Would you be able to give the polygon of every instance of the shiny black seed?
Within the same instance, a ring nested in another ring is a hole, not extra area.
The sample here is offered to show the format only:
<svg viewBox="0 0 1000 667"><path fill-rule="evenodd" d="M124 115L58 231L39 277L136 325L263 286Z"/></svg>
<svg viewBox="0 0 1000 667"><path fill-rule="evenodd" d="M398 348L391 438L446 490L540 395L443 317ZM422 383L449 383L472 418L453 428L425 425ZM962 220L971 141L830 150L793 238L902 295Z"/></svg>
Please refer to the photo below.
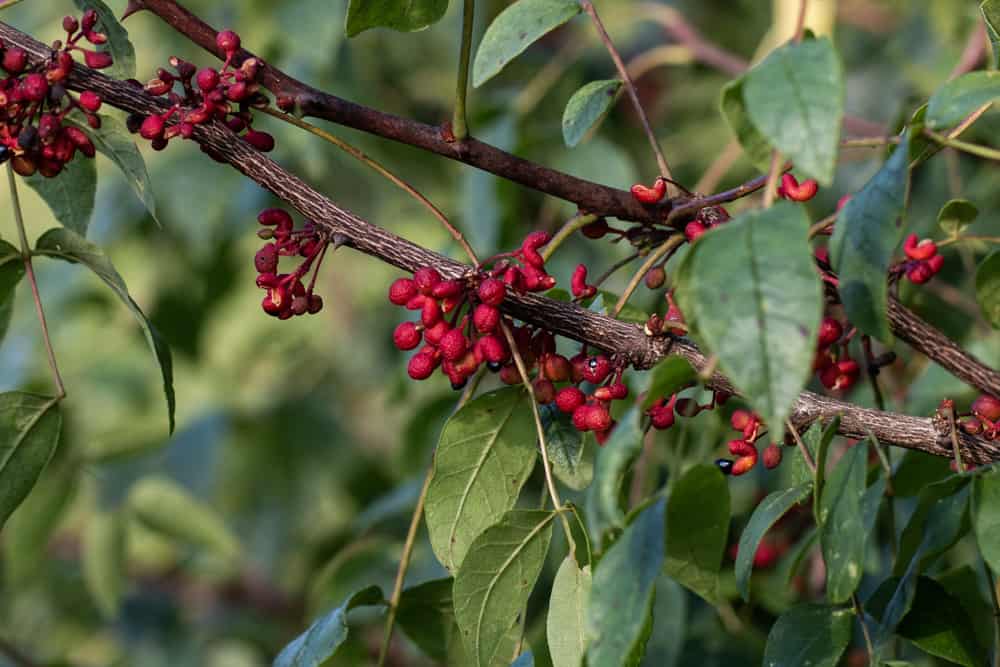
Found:
<svg viewBox="0 0 1000 667"><path fill-rule="evenodd" d="M724 475L731 475L734 462L728 459L720 458L715 461L716 465Z"/></svg>

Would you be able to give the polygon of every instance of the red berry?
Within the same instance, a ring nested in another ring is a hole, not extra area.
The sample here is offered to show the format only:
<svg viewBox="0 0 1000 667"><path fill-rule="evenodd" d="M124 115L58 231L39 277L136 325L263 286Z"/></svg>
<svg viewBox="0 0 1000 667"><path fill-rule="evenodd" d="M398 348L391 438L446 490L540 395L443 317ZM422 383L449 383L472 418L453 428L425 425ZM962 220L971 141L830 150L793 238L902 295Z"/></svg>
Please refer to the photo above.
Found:
<svg viewBox="0 0 1000 667"><path fill-rule="evenodd" d="M389 292L389 301L396 305L405 306L413 297L417 296L417 288L413 281L407 278L399 278L390 285Z"/></svg>
<svg viewBox="0 0 1000 667"><path fill-rule="evenodd" d="M666 273L662 266L657 266L649 270L646 274L644 280L645 284L648 289L658 289L664 285L666 278Z"/></svg>
<svg viewBox="0 0 1000 667"><path fill-rule="evenodd" d="M546 244L550 240L550 236L547 232L541 231L535 231L528 234L522 243L521 253L525 263L543 272L544 264L544 258L537 252L540 247Z"/></svg>
<svg viewBox="0 0 1000 667"><path fill-rule="evenodd" d="M402 322L395 329L393 335L393 342L397 348L404 351L414 349L420 344L421 338L421 333L414 322Z"/></svg>
<svg viewBox="0 0 1000 667"><path fill-rule="evenodd" d="M218 86L220 79L219 71L214 68L206 67L199 71L196 80L198 87L204 91L209 91L214 89Z"/></svg>
<svg viewBox="0 0 1000 667"><path fill-rule="evenodd" d="M975 399L972 404L970 410L976 416L992 422L1000 420L1000 399L986 394L982 394Z"/></svg>
<svg viewBox="0 0 1000 667"><path fill-rule="evenodd" d="M442 355L447 360L454 361L464 356L468 348L468 342L460 328L453 328L444 335L441 339L439 345Z"/></svg>
<svg viewBox="0 0 1000 667"><path fill-rule="evenodd" d="M496 329L500 321L500 312L496 307L483 303L479 303L473 311L473 324L477 331L481 333L491 333Z"/></svg>
<svg viewBox="0 0 1000 667"><path fill-rule="evenodd" d="M503 281L496 278L488 278L483 280L478 289L478 294L479 298L482 303L490 306L499 307L502 303L506 294L506 286Z"/></svg>
<svg viewBox="0 0 1000 667"><path fill-rule="evenodd" d="M607 409L601 405L592 405L587 416L587 425L589 430L598 431L603 431L609 429L612 423L612 419L610 414Z"/></svg>
<svg viewBox="0 0 1000 667"><path fill-rule="evenodd" d="M845 391L851 388L856 381L860 373L860 367L853 359L846 359L831 365L821 371L820 376L820 380L826 388L839 391Z"/></svg>
<svg viewBox="0 0 1000 667"><path fill-rule="evenodd" d="M21 90L25 98L32 102L40 102L45 99L49 91L49 84L44 75L37 73L32 73L24 77L21 84Z"/></svg>
<svg viewBox="0 0 1000 667"><path fill-rule="evenodd" d="M666 183L662 178L658 178L655 182L653 187L648 187L642 184L636 184L631 187L630 191L634 198L641 203L646 204L654 204L660 201L666 193Z"/></svg>
<svg viewBox="0 0 1000 667"><path fill-rule="evenodd" d="M268 152L274 149L275 143L273 136L268 133L254 130L251 129L242 137L245 141L258 150L262 152Z"/></svg>
<svg viewBox="0 0 1000 667"><path fill-rule="evenodd" d="M216 43L218 48L227 54L227 55L240 49L241 41L238 34L231 30L225 30L218 33L216 37Z"/></svg>
<svg viewBox="0 0 1000 667"><path fill-rule="evenodd" d="M165 122L162 116L154 114L147 117L143 122L140 128L140 134L143 138L151 140L163 137L165 126Z"/></svg>
<svg viewBox="0 0 1000 667"><path fill-rule="evenodd" d="M540 404L545 405L550 403L554 400L556 392L554 385L551 381L543 378L537 378L533 383L533 390L536 401Z"/></svg>
<svg viewBox="0 0 1000 667"><path fill-rule="evenodd" d="M606 235L610 229L605 219L601 217L600 219L581 228L581 232L586 238L593 239L599 239Z"/></svg>
<svg viewBox="0 0 1000 667"><path fill-rule="evenodd" d="M323 306L323 298L316 294L313 294L309 296L308 312L311 314L315 314L322 310Z"/></svg>
<svg viewBox="0 0 1000 667"><path fill-rule="evenodd" d="M464 291L464 282L457 280L445 280L435 285L431 292L431 296L436 299L441 299L457 297Z"/></svg>
<svg viewBox="0 0 1000 667"><path fill-rule="evenodd" d="M763 453L763 463L768 470L776 468L781 463L782 457L782 449L777 445L773 443L766 447Z"/></svg>
<svg viewBox="0 0 1000 667"><path fill-rule="evenodd" d="M698 238L706 232L708 228L702 223L698 221L690 221L685 227L684 231L686 239L691 243L695 242Z"/></svg>
<svg viewBox="0 0 1000 667"><path fill-rule="evenodd" d="M426 327L431 327L441 320L442 316L441 308L437 302L431 299L425 299L421 312L421 322Z"/></svg>
<svg viewBox="0 0 1000 667"><path fill-rule="evenodd" d="M839 340L843 334L843 330L841 325L836 319L829 317L824 317L819 328L818 339L818 343L821 348L825 348L831 346Z"/></svg>
<svg viewBox="0 0 1000 667"><path fill-rule="evenodd" d="M587 268L584 264L578 264L571 277L571 290L574 297L581 298L588 298L596 294L596 287L586 284Z"/></svg>
<svg viewBox="0 0 1000 667"><path fill-rule="evenodd" d="M574 386L571 386L560 389L555 396L555 401L558 408L565 413L572 413L585 403L586 398L582 391Z"/></svg>
<svg viewBox="0 0 1000 667"><path fill-rule="evenodd" d="M514 364L509 364L502 367L500 373L500 378L502 382L508 385L518 385L522 383L520 374L517 368Z"/></svg>
<svg viewBox="0 0 1000 667"><path fill-rule="evenodd" d="M605 380L611 371L611 364L607 357L603 355L596 355L588 359L584 365L583 370L583 379L594 384L599 384Z"/></svg>
<svg viewBox="0 0 1000 667"><path fill-rule="evenodd" d="M937 254L937 245L930 239L918 240L917 234L910 234L904 242L904 252L909 259L916 260L927 260Z"/></svg>
<svg viewBox="0 0 1000 667"><path fill-rule="evenodd" d="M438 346L445 334L449 332L451 329L450 325L445 320L440 320L434 325L428 328L425 328L424 335L425 340L429 345Z"/></svg>
<svg viewBox="0 0 1000 667"><path fill-rule="evenodd" d="M818 190L818 183L813 179L807 179L801 183L790 173L782 174L781 183L778 190L779 195L791 200L801 202L807 201L813 198Z"/></svg>
<svg viewBox="0 0 1000 667"><path fill-rule="evenodd" d="M569 380L572 374L572 367L568 359L561 355L552 353L548 353L542 358L541 367L545 377L555 382L561 382Z"/></svg>
<svg viewBox="0 0 1000 667"><path fill-rule="evenodd" d="M422 351L413 356L409 361L407 370L410 377L415 380L422 380L427 378L431 375L438 365L437 361L432 354Z"/></svg>
<svg viewBox="0 0 1000 667"><path fill-rule="evenodd" d="M10 74L19 74L24 70L28 63L27 53L22 49L18 47L13 47L8 49L4 53L2 63L3 68Z"/></svg>
<svg viewBox="0 0 1000 667"><path fill-rule="evenodd" d="M490 364L497 364L504 363L509 359L510 353L508 347L505 342L495 335L490 334L480 338L477 342L477 346L481 351L484 358Z"/></svg>
<svg viewBox="0 0 1000 667"><path fill-rule="evenodd" d="M648 412L653 427L659 430L669 429L675 421L674 405L676 398L674 395L665 405L662 398L655 404L649 408Z"/></svg>
<svg viewBox="0 0 1000 667"><path fill-rule="evenodd" d="M575 428L580 431L586 431L590 430L589 421L590 423L590 413L592 406L588 405L580 405L572 412L572 422Z"/></svg>
<svg viewBox="0 0 1000 667"><path fill-rule="evenodd" d="M438 271L432 267L424 267L415 271L413 280L419 292L426 295L430 295L433 289L442 279Z"/></svg>
<svg viewBox="0 0 1000 667"><path fill-rule="evenodd" d="M92 91L87 90L80 93L78 100L81 107L92 113L96 113L101 108L102 102L100 95Z"/></svg>
<svg viewBox="0 0 1000 667"><path fill-rule="evenodd" d="M739 409L734 411L730 419L731 425L735 430L742 431L749 425L756 420L753 414L750 411Z"/></svg>
<svg viewBox="0 0 1000 667"><path fill-rule="evenodd" d="M84 60L87 66L93 69L101 69L109 67L113 63L113 59L111 53L87 50L83 50L84 56Z"/></svg>

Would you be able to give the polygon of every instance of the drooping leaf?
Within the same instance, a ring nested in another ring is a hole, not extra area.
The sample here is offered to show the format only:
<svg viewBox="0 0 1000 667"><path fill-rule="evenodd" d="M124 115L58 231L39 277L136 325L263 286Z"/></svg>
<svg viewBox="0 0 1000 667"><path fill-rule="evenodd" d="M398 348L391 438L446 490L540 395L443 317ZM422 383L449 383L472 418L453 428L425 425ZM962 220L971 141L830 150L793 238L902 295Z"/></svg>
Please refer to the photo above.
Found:
<svg viewBox="0 0 1000 667"><path fill-rule="evenodd" d="M499 522L483 531L472 543L455 577L453 592L455 614L465 647L474 665L478 667L508 666L515 652L522 630L524 608L542 568L549 546L555 513L537 510L510 510Z"/></svg>
<svg viewBox="0 0 1000 667"><path fill-rule="evenodd" d="M592 577L589 565L579 569L573 557L567 556L558 569L552 587L547 618L547 640L553 667L579 667L586 650L587 640L585 619L591 591Z"/></svg>
<svg viewBox="0 0 1000 667"><path fill-rule="evenodd" d="M507 64L534 42L552 30L565 23L581 12L581 6L574 0L518 0L501 11L484 33L475 57L472 70L473 85L478 87L500 72Z"/></svg>
<svg viewBox="0 0 1000 667"><path fill-rule="evenodd" d="M0 393L0 528L29 494L56 450L61 430L61 413L56 399L17 391Z"/></svg>
<svg viewBox="0 0 1000 667"><path fill-rule="evenodd" d="M720 370L727 375L771 428L782 424L812 371L817 332L823 308L822 293L807 240L808 221L801 207L783 201L768 209L747 212L703 235L691 249L678 273L677 298L696 339L718 357Z"/></svg>
<svg viewBox="0 0 1000 667"><path fill-rule="evenodd" d="M977 207L972 202L962 199L953 199L945 203L938 213L938 223L942 230L950 236L957 236L970 224L977 218L979 212Z"/></svg>
<svg viewBox="0 0 1000 667"><path fill-rule="evenodd" d="M671 356L658 363L648 374L649 382L642 405L644 411L660 398L666 398L685 387L697 378L697 373L688 361L680 356Z"/></svg>
<svg viewBox="0 0 1000 667"><path fill-rule="evenodd" d="M94 142L95 148L114 162L125 178L126 182L146 208L152 218L159 224L156 213L156 203L145 162L125 124L115 116L100 115L101 125L97 130L68 116L66 121L75 125L86 132Z"/></svg>
<svg viewBox="0 0 1000 667"><path fill-rule="evenodd" d="M862 331L885 343L891 342L892 338L886 314L888 296L887 273L893 254L902 234L900 219L903 214L908 183L908 140L905 135L900 144L881 168L860 191L853 195L840 212L829 247L834 266L839 278L839 293L850 321Z"/></svg>
<svg viewBox="0 0 1000 667"><path fill-rule="evenodd" d="M851 610L815 604L804 604L795 607L780 616L773 626L768 636L763 663L764 667L784 667L788 665L809 665L813 667L836 667L851 638L853 614Z"/></svg>
<svg viewBox="0 0 1000 667"><path fill-rule="evenodd" d="M687 624L688 608L687 593L678 583L663 573L656 580L653 608L653 628L641 662L641 667L673 667L677 664L682 652Z"/></svg>
<svg viewBox="0 0 1000 667"><path fill-rule="evenodd" d="M432 658L442 661L447 659L449 646L457 637L452 599L453 578L432 580L404 590L401 595L397 615L397 621L400 627L413 642Z"/></svg>
<svg viewBox="0 0 1000 667"><path fill-rule="evenodd" d="M94 9L99 17L95 29L107 35L107 42L98 49L111 53L114 63L109 67L101 71L110 77L121 80L135 78L136 72L135 52L127 31L109 7L101 0L73 0L79 10Z"/></svg>
<svg viewBox="0 0 1000 667"><path fill-rule="evenodd" d="M667 504L667 535L665 573L709 602L715 602L719 573L729 531L730 511L729 487L725 477L715 465L701 464L690 469L673 486Z"/></svg>
<svg viewBox="0 0 1000 667"><path fill-rule="evenodd" d="M757 168L762 171L766 171L769 167L772 150L770 144L753 123L748 115L744 98L745 76L730 82L723 87L721 96L720 109L730 129L742 148L748 160Z"/></svg>
<svg viewBox="0 0 1000 667"><path fill-rule="evenodd" d="M585 516L587 520L588 530L598 549L607 530L624 527L625 515L619 498L626 471L641 451L643 434L639 424L640 415L637 409L633 408L621 418L605 444L598 450L593 482L587 492Z"/></svg>
<svg viewBox="0 0 1000 667"><path fill-rule="evenodd" d="M746 73L743 93L747 115L759 131L773 146L794 163L796 171L827 185L832 182L836 165L844 100L844 85L842 67L832 43L827 37L784 45L774 50L759 64Z"/></svg>
<svg viewBox="0 0 1000 667"><path fill-rule="evenodd" d="M472 542L483 530L497 522L514 504L524 483L534 467L536 455L534 423L525 393L520 387L509 387L480 396L459 410L445 425L434 457L432 481L428 490L425 513L431 544L437 557L450 572L456 572Z"/></svg>
<svg viewBox="0 0 1000 667"><path fill-rule="evenodd" d="M927 127L938 130L945 129L957 124L978 108L990 102L1000 99L1000 72L992 71L977 71L964 74L945 83L933 94L928 102L925 120Z"/></svg>
<svg viewBox="0 0 1000 667"><path fill-rule="evenodd" d="M812 482L807 482L802 484L774 492L765 497L755 509L740 537L735 565L735 573L737 586L744 600L749 600L749 582L755 554L760 543L767 531L786 513L793 507L807 498L812 490Z"/></svg>
<svg viewBox="0 0 1000 667"><path fill-rule="evenodd" d="M448 0L350 0L347 11L345 32L348 37L353 37L364 31L372 28L383 27L402 32L411 32L424 29L440 20L448 9Z"/></svg>
<svg viewBox="0 0 1000 667"><path fill-rule="evenodd" d="M84 581L98 609L105 618L112 619L117 616L127 582L126 562L127 550L125 517L119 512L96 512L89 520L83 532L81 557Z"/></svg>
<svg viewBox="0 0 1000 667"><path fill-rule="evenodd" d="M318 619L303 633L285 647L274 660L272 667L318 667L335 654L339 647L348 636L348 627L346 617L348 612L361 606L385 605L382 592L377 586L370 586L352 595L340 606L332 610Z"/></svg>
<svg viewBox="0 0 1000 667"><path fill-rule="evenodd" d="M10 323L12 315L16 286L24 275L25 269L21 255L17 248L4 241L0 240L0 343L2 343Z"/></svg>
<svg viewBox="0 0 1000 667"><path fill-rule="evenodd" d="M239 541L216 512L190 495L186 490L167 478L150 476L138 481L129 492L128 502L136 518L152 530L186 543L208 549L226 559L234 559L239 557L241 549Z"/></svg>
<svg viewBox="0 0 1000 667"><path fill-rule="evenodd" d="M575 92L567 103L562 118L562 124L563 136L565 144L570 147L576 146L591 131L598 126L612 106L622 85L620 79L594 81L586 84Z"/></svg>
<svg viewBox="0 0 1000 667"><path fill-rule="evenodd" d="M859 443L847 451L838 462L829 476L820 500L817 521L820 527L820 542L826 567L827 597L831 603L842 603L851 597L861 579L867 535L864 528L864 517L862 511L862 501L864 497L868 448L867 443Z"/></svg>
<svg viewBox="0 0 1000 667"><path fill-rule="evenodd" d="M976 271L976 297L984 316L994 328L1000 328L1000 251L995 251L980 264Z"/></svg>
<svg viewBox="0 0 1000 667"><path fill-rule="evenodd" d="M561 411L552 403L540 407L544 428L546 448L553 473L560 481L571 489L579 491L588 487L593 479L594 469L593 441L588 444L588 438L573 426L570 416Z"/></svg>
<svg viewBox="0 0 1000 667"><path fill-rule="evenodd" d="M93 211L96 193L97 173L94 159L78 156L66 165L57 177L47 178L38 173L23 179L48 205L57 221L66 228L85 237Z"/></svg>
<svg viewBox="0 0 1000 667"><path fill-rule="evenodd" d="M142 310L130 295L124 280L98 246L70 230L55 228L44 233L37 241L35 253L56 258L73 263L81 263L90 269L115 292L136 318L142 328L147 341L159 364L163 381L163 389L167 404L169 432L173 433L174 427L175 399L173 383L172 361L169 347L146 317Z"/></svg>
<svg viewBox="0 0 1000 667"><path fill-rule="evenodd" d="M635 664L641 658L645 637L651 627L651 611L656 581L661 572L665 556L664 538L666 515L666 500L660 499L642 510L626 528L618 539L607 551L596 567L586 616L589 645L587 652L587 666L592 667L617 667Z"/></svg>
<svg viewBox="0 0 1000 667"><path fill-rule="evenodd" d="M994 70L1000 67L1000 0L983 0L980 5L980 8L991 44L993 57L991 65Z"/></svg>

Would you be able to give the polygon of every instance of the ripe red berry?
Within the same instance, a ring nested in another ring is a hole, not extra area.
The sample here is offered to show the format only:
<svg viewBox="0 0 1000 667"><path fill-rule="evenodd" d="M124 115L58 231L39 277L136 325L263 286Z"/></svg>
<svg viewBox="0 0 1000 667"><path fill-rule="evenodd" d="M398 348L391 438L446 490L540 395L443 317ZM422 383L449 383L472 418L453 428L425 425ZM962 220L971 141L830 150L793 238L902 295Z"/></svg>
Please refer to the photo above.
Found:
<svg viewBox="0 0 1000 667"><path fill-rule="evenodd" d="M140 134L143 138L151 140L163 137L165 126L165 122L162 116L154 114L147 117L143 122L140 128Z"/></svg>
<svg viewBox="0 0 1000 667"><path fill-rule="evenodd" d="M558 408L565 413L572 413L585 403L586 398L582 391L574 386L561 388L555 395L555 401Z"/></svg>
<svg viewBox="0 0 1000 667"><path fill-rule="evenodd" d="M413 356L409 361L407 370L410 377L415 380L422 380L427 378L431 375L438 365L437 361L433 355L427 352L422 351Z"/></svg>
<svg viewBox="0 0 1000 667"><path fill-rule="evenodd" d="M44 75L37 73L31 73L24 77L21 84L21 89L22 93L26 99L32 102L40 102L45 99L49 91L49 84Z"/></svg>
<svg viewBox="0 0 1000 667"><path fill-rule="evenodd" d="M257 272L262 274L267 273L274 273L277 269L279 258L277 248L274 243L268 243L261 248L255 255L254 261Z"/></svg>
<svg viewBox="0 0 1000 667"><path fill-rule="evenodd" d="M8 49L4 53L2 63L3 68L10 74L19 74L24 70L28 63L27 53L22 49L18 47L13 47Z"/></svg>
<svg viewBox="0 0 1000 667"><path fill-rule="evenodd" d="M846 391L851 388L856 381L860 373L860 367L853 359L846 359L830 365L821 371L820 376L820 380L825 387L832 390L841 391Z"/></svg>
<svg viewBox="0 0 1000 667"><path fill-rule="evenodd" d="M196 80L198 87L204 91L209 91L215 89L218 85L220 81L220 76L217 69L209 67L205 67L199 71Z"/></svg>
<svg viewBox="0 0 1000 667"><path fill-rule="evenodd" d="M496 307L483 303L479 303L473 311L473 324L476 330L482 333L491 333L496 329L500 321L500 312Z"/></svg>
<svg viewBox="0 0 1000 667"><path fill-rule="evenodd" d="M572 412L572 422L575 428L580 431L583 432L590 430L589 421L590 423L590 413L592 406L588 405L580 405Z"/></svg>
<svg viewBox="0 0 1000 667"><path fill-rule="evenodd" d="M545 405L550 403L554 400L556 393L555 387L551 381L544 378L538 378L534 381L532 386L536 401L540 404Z"/></svg>
<svg viewBox="0 0 1000 667"><path fill-rule="evenodd" d="M766 447L763 453L763 463L768 470L776 468L781 463L782 457L782 449L777 445L773 443Z"/></svg>
<svg viewBox="0 0 1000 667"><path fill-rule="evenodd" d="M561 382L569 380L572 374L572 367L568 359L561 355L550 353L543 356L541 364L542 371L547 378L555 382Z"/></svg>
<svg viewBox="0 0 1000 667"><path fill-rule="evenodd" d="M431 296L436 299L441 299L459 296L464 290L464 282L457 280L445 280L435 285L431 292Z"/></svg>
<svg viewBox="0 0 1000 667"><path fill-rule="evenodd" d="M543 272L544 274L544 260L538 252L538 249L550 241L550 236L547 232L541 231L535 231L528 234L522 242L521 253L525 263Z"/></svg>
<svg viewBox="0 0 1000 667"><path fill-rule="evenodd" d="M603 355L598 355L588 358L583 367L583 379L594 384L598 384L604 381L611 371L611 364L607 357Z"/></svg>
<svg viewBox="0 0 1000 667"><path fill-rule="evenodd" d="M818 339L818 343L821 348L825 348L831 346L839 340L843 334L843 330L841 324L835 319L831 317L824 317L819 328Z"/></svg>
<svg viewBox="0 0 1000 667"><path fill-rule="evenodd" d="M245 135L241 136L245 141L258 150L262 152L270 152L275 147L275 141L272 135L268 133L250 129Z"/></svg>
<svg viewBox="0 0 1000 667"><path fill-rule="evenodd" d="M596 294L596 287L586 284L587 268L584 264L578 264L575 269L571 277L571 290L574 297L579 298L588 298Z"/></svg>
<svg viewBox="0 0 1000 667"><path fill-rule="evenodd" d="M417 270L414 274L413 280L419 292L425 295L430 295L433 289L442 279L438 271L432 267L424 267Z"/></svg>
<svg viewBox="0 0 1000 667"><path fill-rule="evenodd" d="M669 429L675 423L675 415L673 407L676 399L673 396L670 401L664 404L661 399L648 410L652 426L659 430Z"/></svg>
<svg viewBox="0 0 1000 667"><path fill-rule="evenodd" d="M661 178L657 178L653 187L648 187L642 184L636 184L631 187L630 191L634 198L641 203L646 204L654 204L660 201L664 196L666 192L666 182Z"/></svg>
<svg viewBox="0 0 1000 667"><path fill-rule="evenodd" d="M453 328L444 335L441 339L439 345L442 355L447 360L454 361L464 356L468 348L468 342L460 328Z"/></svg>
<svg viewBox="0 0 1000 667"><path fill-rule="evenodd" d="M730 419L731 425L735 430L742 431L749 425L756 420L751 412L743 409L739 409L734 411Z"/></svg>
<svg viewBox="0 0 1000 667"><path fill-rule="evenodd" d="M589 430L598 431L604 431L611 427L612 423L612 418L607 409L602 405L592 405L587 415L587 425Z"/></svg>
<svg viewBox="0 0 1000 667"><path fill-rule="evenodd" d="M101 69L109 67L113 62L113 58L110 53L87 50L83 50L84 56L84 60L87 66L93 69Z"/></svg>
<svg viewBox="0 0 1000 667"><path fill-rule="evenodd" d="M506 294L506 286L504 282L496 278L487 278L481 282L478 291L478 295L481 302L490 306L499 307L502 303Z"/></svg>
<svg viewBox="0 0 1000 667"><path fill-rule="evenodd" d="M1000 399L990 395L982 394L975 399L971 405L970 411L978 417L992 422L1000 420Z"/></svg>
<svg viewBox="0 0 1000 667"><path fill-rule="evenodd" d="M417 296L417 288L413 281L407 278L399 278L390 285L389 292L389 301L396 305L405 306L413 297Z"/></svg>
<svg viewBox="0 0 1000 667"><path fill-rule="evenodd" d="M92 91L87 90L80 93L78 100L81 107L92 113L96 113L102 106L102 99L100 95Z"/></svg>
<svg viewBox="0 0 1000 667"><path fill-rule="evenodd" d="M818 183L813 179L807 179L801 183L790 173L782 174L781 183L778 190L778 195L794 201L804 202L813 198L818 190Z"/></svg>
<svg viewBox="0 0 1000 667"><path fill-rule="evenodd" d="M421 338L421 332L418 328L415 323L406 321L399 324L394 331L393 336L393 342L397 348L404 351L414 349L420 344Z"/></svg>
<svg viewBox="0 0 1000 667"><path fill-rule="evenodd" d="M241 41L238 34L231 30L225 30L218 33L216 37L216 43L218 48L227 54L227 55L240 49Z"/></svg>
<svg viewBox="0 0 1000 667"><path fill-rule="evenodd" d="M509 349L505 342L492 333L481 338L477 341L477 345L481 351L484 358L490 364L497 364L504 363L509 359L510 355Z"/></svg>
<svg viewBox="0 0 1000 667"><path fill-rule="evenodd" d="M315 314L322 310L323 306L323 300L318 294L313 294L309 296L308 312L311 314Z"/></svg>
<svg viewBox="0 0 1000 667"><path fill-rule="evenodd" d="M698 238L706 232L708 228L702 223L696 220L688 223L685 227L684 231L686 239L691 243L695 242Z"/></svg>
<svg viewBox="0 0 1000 667"><path fill-rule="evenodd" d="M432 326L424 329L424 338L429 345L438 346L445 334L451 330L451 326L444 320L441 320Z"/></svg>
<svg viewBox="0 0 1000 667"><path fill-rule="evenodd" d="M421 323L426 327L431 327L441 320L442 316L440 305L432 299L425 299L421 312Z"/></svg>
<svg viewBox="0 0 1000 667"><path fill-rule="evenodd" d="M906 239L903 246L904 252L909 259L916 260L927 260L937 254L937 245L930 239L918 240L917 234L910 234Z"/></svg>

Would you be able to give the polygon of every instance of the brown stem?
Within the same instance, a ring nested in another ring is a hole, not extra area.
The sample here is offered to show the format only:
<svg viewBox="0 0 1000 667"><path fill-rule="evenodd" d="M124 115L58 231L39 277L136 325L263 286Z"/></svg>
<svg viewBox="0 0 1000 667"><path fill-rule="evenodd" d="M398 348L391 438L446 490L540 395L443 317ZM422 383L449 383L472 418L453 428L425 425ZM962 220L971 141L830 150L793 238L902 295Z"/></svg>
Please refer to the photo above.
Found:
<svg viewBox="0 0 1000 667"><path fill-rule="evenodd" d="M196 127L193 138L214 156L240 171L335 236L342 236L345 245L410 272L424 266L434 266L448 279L470 274L472 267L428 250L372 224L343 209L246 143L218 121ZM706 357L692 342L667 336L648 337L638 325L610 318L569 303L552 300L539 295L510 293L502 306L508 315L563 336L615 354L639 369L647 369L671 354L683 356L700 370L706 363ZM943 419L914 417L858 407L846 402L804 391L792 407L791 422L800 428L817 420L826 422L840 415L840 434L858 438L867 437L869 429L881 442L946 457L951 455L950 431ZM985 366L899 304L891 301L889 312L894 331L944 367L987 393L1000 394L1000 374ZM78 64L68 82L72 90L94 90L109 105L137 114L163 113L167 103L126 82L116 81ZM964 459L973 466L1000 460L1000 444L962 432L958 434ZM51 55L48 47L0 21L0 40L25 50L33 66ZM737 394L728 379L716 372L707 382L710 388Z"/></svg>

